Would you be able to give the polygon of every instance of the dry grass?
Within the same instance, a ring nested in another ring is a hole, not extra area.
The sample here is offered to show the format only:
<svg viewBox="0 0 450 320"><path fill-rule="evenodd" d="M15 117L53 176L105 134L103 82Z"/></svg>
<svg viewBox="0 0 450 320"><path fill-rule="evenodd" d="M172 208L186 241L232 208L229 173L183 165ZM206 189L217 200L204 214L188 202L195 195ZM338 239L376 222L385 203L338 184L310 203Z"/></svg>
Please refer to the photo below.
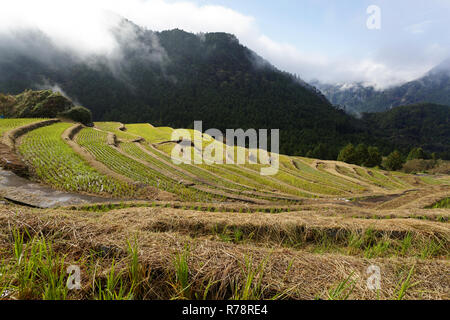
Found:
<svg viewBox="0 0 450 320"><path fill-rule="evenodd" d="M284 247L263 242L264 233L287 231L293 226L303 226L308 230L333 229L370 228L390 234L394 231L406 231L422 237L438 236L448 240L448 226L444 223L399 220L385 221L368 221L360 219L308 216L300 212L287 214L226 214L155 208L134 208L110 211L106 213L65 210L35 210L9 206L0 206L0 249L4 258L12 247L11 231L13 227L22 230L28 230L31 235L40 234L53 243L54 251L67 256L64 262L88 261L90 253L95 252L102 257L94 263L96 272L92 272L92 264L83 264L83 291L75 293L69 292L68 298L95 298L97 293L92 279L107 281L113 258L115 262L115 273L121 275L125 288L130 282L127 271L129 267L130 255L127 240L136 239L139 246L137 253L142 279L134 297L150 299L189 298L227 299L241 297L251 274L253 281L249 285L248 298L268 299L273 298L312 299L319 298L329 299L330 292L351 275L355 285L348 298L356 299L394 299L399 288L414 265L412 281L415 285L407 291L404 299L449 299L449 259L441 257L419 259L411 256L368 259L350 254L320 253ZM261 241L226 242L216 238L212 233L212 226L218 223L242 227L249 226L261 231ZM381 290L377 293L367 289L367 267L373 263L381 268ZM158 222L173 226L173 230L154 230ZM183 229L192 230L201 225L210 233L183 232ZM189 289L180 288L187 282Z"/></svg>

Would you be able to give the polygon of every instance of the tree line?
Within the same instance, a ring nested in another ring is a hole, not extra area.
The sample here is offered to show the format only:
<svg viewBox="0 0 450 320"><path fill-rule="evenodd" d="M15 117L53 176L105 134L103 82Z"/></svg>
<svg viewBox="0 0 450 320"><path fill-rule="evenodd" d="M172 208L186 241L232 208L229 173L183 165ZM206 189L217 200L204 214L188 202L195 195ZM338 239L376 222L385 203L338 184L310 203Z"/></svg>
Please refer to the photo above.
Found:
<svg viewBox="0 0 450 320"><path fill-rule="evenodd" d="M392 152L384 159L377 147L371 146L367 146L362 143L355 147L352 143L350 143L340 150L337 160L351 164L367 167L380 167L392 171L400 170L407 161L416 160L437 160L439 156L435 153L430 154L426 152L420 147L412 148L407 155L403 154L397 149Z"/></svg>

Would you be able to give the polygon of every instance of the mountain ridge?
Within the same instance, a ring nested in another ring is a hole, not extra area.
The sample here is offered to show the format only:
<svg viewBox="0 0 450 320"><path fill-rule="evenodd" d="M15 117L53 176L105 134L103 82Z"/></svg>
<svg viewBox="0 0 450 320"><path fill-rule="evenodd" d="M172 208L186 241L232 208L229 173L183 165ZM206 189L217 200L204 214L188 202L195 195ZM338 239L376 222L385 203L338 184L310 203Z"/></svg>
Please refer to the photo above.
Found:
<svg viewBox="0 0 450 320"><path fill-rule="evenodd" d="M418 79L396 86L391 87L384 90L378 90L372 85L366 85L362 83L338 84L334 85L315 82L314 83L332 103L343 106L347 112L359 115L364 112L376 112L385 111L400 106L421 103L430 103L446 105L450 105L450 59L446 59Z"/></svg>

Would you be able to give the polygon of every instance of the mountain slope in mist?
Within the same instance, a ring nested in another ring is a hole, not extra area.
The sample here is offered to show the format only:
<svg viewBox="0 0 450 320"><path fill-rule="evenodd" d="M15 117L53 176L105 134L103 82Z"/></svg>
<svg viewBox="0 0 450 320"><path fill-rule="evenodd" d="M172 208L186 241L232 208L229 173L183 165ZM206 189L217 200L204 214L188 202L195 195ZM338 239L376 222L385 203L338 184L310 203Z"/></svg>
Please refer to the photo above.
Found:
<svg viewBox="0 0 450 320"><path fill-rule="evenodd" d="M329 84L314 83L333 104L344 106L348 112L357 114L365 112L378 112L388 110L398 106L407 105L425 102L446 105L450 105L450 59L445 61L433 69L424 76L419 79L394 87L381 91L377 90L372 86L367 86L359 83L351 84L327 85Z"/></svg>

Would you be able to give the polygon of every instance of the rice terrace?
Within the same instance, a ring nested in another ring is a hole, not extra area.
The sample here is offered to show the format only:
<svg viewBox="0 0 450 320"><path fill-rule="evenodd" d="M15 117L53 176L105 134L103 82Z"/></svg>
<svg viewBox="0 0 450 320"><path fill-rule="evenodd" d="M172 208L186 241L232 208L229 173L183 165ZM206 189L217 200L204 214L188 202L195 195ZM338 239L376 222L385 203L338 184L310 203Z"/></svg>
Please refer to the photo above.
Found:
<svg viewBox="0 0 450 320"><path fill-rule="evenodd" d="M172 128L155 127L150 124L124 124L116 122L96 122L93 127L57 119L1 119L2 155L6 169L14 161L13 171L26 175L34 183L61 191L61 199L67 194L80 194L69 202L56 202L50 207L41 206L47 194L39 191L17 192L15 188L1 187L3 199L0 205L0 246L2 263L0 289L2 299L340 299L449 299L449 208L450 177L446 175L421 176L352 165L341 162L280 155L280 168L275 176L261 176L259 164L234 165L173 164L169 154L177 142L171 141ZM81 289L68 290L66 268L72 264L80 267ZM376 290L367 286L369 266L378 266L380 281Z"/></svg>
<svg viewBox="0 0 450 320"><path fill-rule="evenodd" d="M450 0L343 1L337 0L207 0L3 0L0 23L0 309L46 315L84 315L78 306L93 304L101 315L131 306L128 317L137 315L136 307L143 307L144 317L174 319L285 319L306 317L308 306L316 318L323 312L362 317L372 310L387 316L386 305L402 308L403 318L423 301L444 305L450 298ZM367 307L361 314L352 307L360 305ZM64 306L61 314L54 307Z"/></svg>

